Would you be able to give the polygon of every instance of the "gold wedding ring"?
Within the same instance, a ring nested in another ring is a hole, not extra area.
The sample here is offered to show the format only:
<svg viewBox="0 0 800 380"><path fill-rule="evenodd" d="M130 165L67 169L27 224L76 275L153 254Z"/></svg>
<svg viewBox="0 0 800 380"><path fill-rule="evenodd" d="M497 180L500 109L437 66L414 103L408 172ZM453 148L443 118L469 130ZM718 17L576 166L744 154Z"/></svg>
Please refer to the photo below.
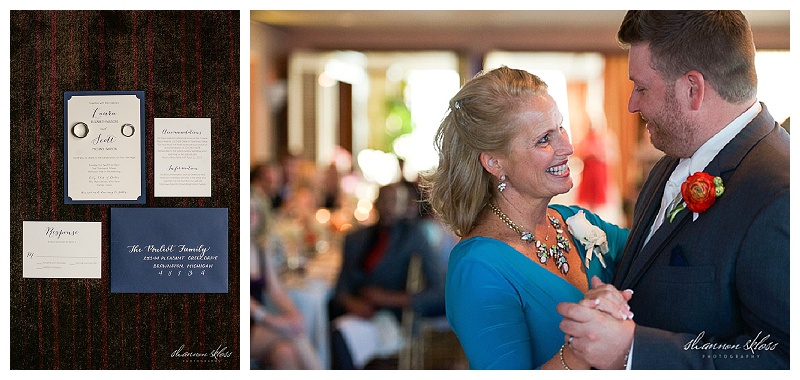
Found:
<svg viewBox="0 0 800 380"><path fill-rule="evenodd" d="M130 137L134 135L135 131L135 129L133 125L129 123L127 123L122 125L121 130L121 134L126 137ZM127 134L126 131L130 131Z"/></svg>
<svg viewBox="0 0 800 380"><path fill-rule="evenodd" d="M89 133L89 129L87 124L83 122L78 122L73 125L71 129L71 133L77 138L81 139L86 137Z"/></svg>

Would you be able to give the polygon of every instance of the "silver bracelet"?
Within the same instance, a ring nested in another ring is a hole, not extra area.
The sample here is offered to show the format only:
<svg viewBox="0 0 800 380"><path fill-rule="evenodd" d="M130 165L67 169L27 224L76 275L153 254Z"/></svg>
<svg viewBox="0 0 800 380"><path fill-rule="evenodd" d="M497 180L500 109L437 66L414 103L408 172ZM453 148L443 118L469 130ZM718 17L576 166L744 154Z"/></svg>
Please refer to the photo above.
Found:
<svg viewBox="0 0 800 380"><path fill-rule="evenodd" d="M630 349L626 354L624 358L623 370L626 370L628 366L628 362L630 353Z"/></svg>

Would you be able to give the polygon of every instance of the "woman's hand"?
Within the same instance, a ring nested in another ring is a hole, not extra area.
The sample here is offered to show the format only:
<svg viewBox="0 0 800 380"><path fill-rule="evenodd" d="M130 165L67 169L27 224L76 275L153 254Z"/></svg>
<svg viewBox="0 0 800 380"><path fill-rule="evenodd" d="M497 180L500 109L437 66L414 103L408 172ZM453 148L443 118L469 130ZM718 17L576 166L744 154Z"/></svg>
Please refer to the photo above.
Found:
<svg viewBox="0 0 800 380"><path fill-rule="evenodd" d="M300 337L305 334L305 326L302 317L293 315L278 315L272 317L269 322L278 333L288 338Z"/></svg>
<svg viewBox="0 0 800 380"><path fill-rule="evenodd" d="M278 314L272 313L265 308L256 300L251 297L251 318L257 323L263 325L281 335L287 337L291 337L302 336L305 332L305 325L304 320L301 314L293 312Z"/></svg>
<svg viewBox="0 0 800 380"><path fill-rule="evenodd" d="M617 290L614 286L602 282L597 276L593 276L591 280L592 289L586 292L584 298L579 304L602 311L616 318L623 320L632 319L633 315L627 302L632 298L633 291L629 289L622 291Z"/></svg>

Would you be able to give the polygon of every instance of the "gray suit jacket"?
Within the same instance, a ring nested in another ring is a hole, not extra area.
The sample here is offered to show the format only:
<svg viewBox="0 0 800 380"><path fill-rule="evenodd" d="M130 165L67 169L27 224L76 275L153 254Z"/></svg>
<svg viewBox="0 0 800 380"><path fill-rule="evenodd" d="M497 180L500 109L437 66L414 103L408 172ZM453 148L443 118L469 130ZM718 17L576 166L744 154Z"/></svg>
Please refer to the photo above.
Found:
<svg viewBox="0 0 800 380"><path fill-rule="evenodd" d="M617 288L635 290L630 304L636 321L632 369L688 369L789 368L789 204L790 163L789 134L775 122L762 103L763 111L721 150L704 171L723 180L726 192L694 222L688 209L679 213L671 223L667 219L646 245L642 246L659 208L665 182L679 160L665 156L654 166L638 198L634 212L633 227L614 282Z"/></svg>

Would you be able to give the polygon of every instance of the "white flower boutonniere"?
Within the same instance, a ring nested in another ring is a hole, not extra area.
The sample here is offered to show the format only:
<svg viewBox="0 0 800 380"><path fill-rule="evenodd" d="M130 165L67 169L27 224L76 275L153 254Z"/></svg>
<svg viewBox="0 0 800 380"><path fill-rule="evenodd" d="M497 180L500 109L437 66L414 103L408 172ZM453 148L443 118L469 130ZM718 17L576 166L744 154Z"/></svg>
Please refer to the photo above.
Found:
<svg viewBox="0 0 800 380"><path fill-rule="evenodd" d="M604 268L607 266L601 256L609 251L606 234L602 229L590 223L586 218L584 213L581 209L578 213L566 219L566 223L568 227L569 232L585 247L586 251L585 265L588 269L590 261L595 254Z"/></svg>

